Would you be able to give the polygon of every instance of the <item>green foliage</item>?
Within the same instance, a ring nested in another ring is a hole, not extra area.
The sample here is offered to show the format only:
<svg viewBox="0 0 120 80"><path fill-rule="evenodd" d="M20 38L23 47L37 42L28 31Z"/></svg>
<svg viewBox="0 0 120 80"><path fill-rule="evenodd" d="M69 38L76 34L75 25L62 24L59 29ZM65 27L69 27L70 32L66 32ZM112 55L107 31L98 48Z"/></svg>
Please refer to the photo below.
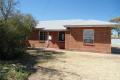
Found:
<svg viewBox="0 0 120 80"><path fill-rule="evenodd" d="M27 69L27 68L21 65L9 64L0 64L0 80L27 80L28 77L30 73Z"/></svg>
<svg viewBox="0 0 120 80"><path fill-rule="evenodd" d="M31 15L27 15L19 13L15 10L16 0L0 0L0 59L3 60L15 59L21 56L25 53L25 47L26 47L24 43L27 37L29 37L29 36L33 29L36 24L36 22L32 16Z"/></svg>
<svg viewBox="0 0 120 80"><path fill-rule="evenodd" d="M115 25L113 28L113 30L117 31L119 39L120 37L120 25ZM117 17L112 19L111 18L110 22L120 23L120 17Z"/></svg>
<svg viewBox="0 0 120 80"><path fill-rule="evenodd" d="M19 14L21 13L18 13L14 14L14 16L7 20L8 26L11 26L13 31L13 28L17 34L17 35L21 35L19 37L24 40L27 38L25 37L28 37L32 31L35 26L36 26L36 22L31 15L27 14L29 15Z"/></svg>
<svg viewBox="0 0 120 80"><path fill-rule="evenodd" d="M21 56L25 53L25 47L26 47L24 43L27 37L29 37L29 36L33 29L36 24L36 22L33 18L33 17L29 15L25 15L18 13L8 19L6 20L1 20L0 23L0 44L1 42L0 47L0 59L6 60L11 59L15 59Z"/></svg>
<svg viewBox="0 0 120 80"><path fill-rule="evenodd" d="M27 70L27 66L23 66L21 63L21 65L14 63L16 64L9 64L3 63L2 65L1 60L5 61L4 60L13 60L13 58L16 62L16 58L17 59L21 57L23 57L26 52L26 48L25 41L32 31L36 25L36 20L34 20L34 19L31 15L27 14L27 15L19 13L15 13L18 11L15 11L16 0L0 0L0 80L27 80L28 76L31 73L29 72L31 71ZM8 62L10 61L6 61Z"/></svg>
<svg viewBox="0 0 120 80"><path fill-rule="evenodd" d="M15 7L17 3L17 0L0 0L0 17L5 20L6 20L10 17L11 17L13 13L14 15L15 9L16 11Z"/></svg>
<svg viewBox="0 0 120 80"><path fill-rule="evenodd" d="M117 18L114 18L109 21L114 22L120 23L120 17L115 17Z"/></svg>

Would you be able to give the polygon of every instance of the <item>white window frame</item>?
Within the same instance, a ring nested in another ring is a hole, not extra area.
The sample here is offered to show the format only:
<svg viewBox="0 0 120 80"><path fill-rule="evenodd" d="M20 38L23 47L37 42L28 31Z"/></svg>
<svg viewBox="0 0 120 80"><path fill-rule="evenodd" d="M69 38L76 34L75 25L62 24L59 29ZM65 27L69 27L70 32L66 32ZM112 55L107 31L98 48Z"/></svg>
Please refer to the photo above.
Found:
<svg viewBox="0 0 120 80"><path fill-rule="evenodd" d="M86 45L94 45L95 32L95 30L93 29L84 29L83 32L83 43ZM88 42L90 41L86 42L85 43L85 38L87 40L91 39L92 41L92 43Z"/></svg>

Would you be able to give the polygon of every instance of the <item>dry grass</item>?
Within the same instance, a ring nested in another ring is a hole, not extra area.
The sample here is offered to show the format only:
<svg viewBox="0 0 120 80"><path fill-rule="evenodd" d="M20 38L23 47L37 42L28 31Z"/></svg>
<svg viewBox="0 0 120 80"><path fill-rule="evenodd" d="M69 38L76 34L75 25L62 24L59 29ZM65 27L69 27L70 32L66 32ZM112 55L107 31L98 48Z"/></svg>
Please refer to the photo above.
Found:
<svg viewBox="0 0 120 80"><path fill-rule="evenodd" d="M62 55L54 54L53 53L54 59L49 60L46 62L41 63L41 62L35 65L34 68L36 68L36 72L33 73L29 78L29 80L120 80L120 55L105 54L101 54L86 52L75 52L65 51L63 55L63 52Z"/></svg>

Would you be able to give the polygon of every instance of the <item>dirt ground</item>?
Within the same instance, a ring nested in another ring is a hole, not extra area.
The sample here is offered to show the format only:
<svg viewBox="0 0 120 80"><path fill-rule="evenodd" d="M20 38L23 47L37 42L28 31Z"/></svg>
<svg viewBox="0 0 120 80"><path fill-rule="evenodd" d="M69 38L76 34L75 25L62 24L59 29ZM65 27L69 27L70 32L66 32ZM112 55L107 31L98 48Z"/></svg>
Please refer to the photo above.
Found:
<svg viewBox="0 0 120 80"><path fill-rule="evenodd" d="M33 67L37 69L36 70L33 74L30 75L29 80L120 80L120 55L116 54L102 54L86 52L80 52L68 51L64 51L60 53L53 53L52 58L53 59L48 59L47 57L47 60L42 62L40 61L39 63L39 57L38 59L38 63ZM39 54L39 53L40 52L36 53Z"/></svg>

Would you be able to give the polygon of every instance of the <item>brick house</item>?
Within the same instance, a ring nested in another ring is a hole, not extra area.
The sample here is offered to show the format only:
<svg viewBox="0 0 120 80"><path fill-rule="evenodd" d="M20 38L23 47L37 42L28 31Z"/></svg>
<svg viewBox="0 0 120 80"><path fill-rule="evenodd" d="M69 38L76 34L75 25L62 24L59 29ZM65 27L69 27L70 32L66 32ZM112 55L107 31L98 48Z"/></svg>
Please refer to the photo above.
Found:
<svg viewBox="0 0 120 80"><path fill-rule="evenodd" d="M114 27L112 26L117 24L115 23L108 22L93 20L53 20L51 21L40 21L38 25L36 26L34 31L32 33L28 41L30 47L41 48L45 47L46 48L52 48L63 49L70 50L87 51L96 52L107 53L111 53L111 27ZM50 38L49 40L48 42L48 38Z"/></svg>

